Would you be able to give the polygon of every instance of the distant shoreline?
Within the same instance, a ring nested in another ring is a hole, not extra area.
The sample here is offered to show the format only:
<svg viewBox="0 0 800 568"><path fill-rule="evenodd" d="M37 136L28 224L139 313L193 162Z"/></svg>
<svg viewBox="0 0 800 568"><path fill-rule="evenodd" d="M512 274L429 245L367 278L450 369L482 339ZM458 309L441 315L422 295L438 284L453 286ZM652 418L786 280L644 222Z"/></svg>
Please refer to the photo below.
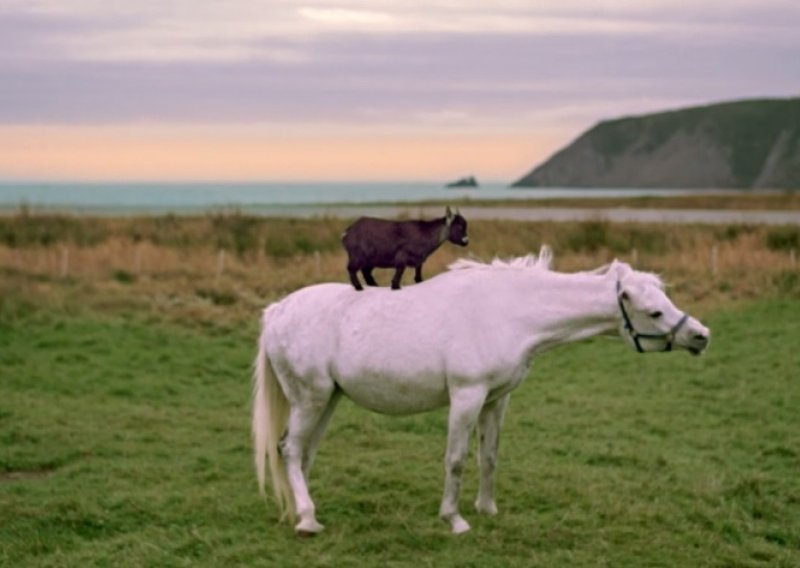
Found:
<svg viewBox="0 0 800 568"><path fill-rule="evenodd" d="M470 203L458 206L462 214L469 220L501 220L535 222L601 221L664 224L709 224L800 225L800 208L789 210L750 209L680 208L612 206L608 207L578 205L571 207L561 205L539 206L517 204L502 206L486 205ZM171 208L167 210L158 210L146 208L84 208L32 207L23 210L26 215L56 215L94 217L127 217L173 215L180 216L201 216L217 214L241 214L277 218L356 218L362 216L372 216L388 218L432 218L442 215L443 204L420 203L416 204L329 205L257 206L202 208ZM0 207L0 216L11 216L23 213L21 208Z"/></svg>
<svg viewBox="0 0 800 568"><path fill-rule="evenodd" d="M77 183L57 186L31 186L15 187L0 183L0 216L29 215L53 215L99 217L246 215L279 218L304 218L327 217L352 219L360 216L427 218L442 216L445 206L458 207L467 218L530 221L573 221L601 219L616 222L679 223L800 224L800 191L740 190L718 190L692 191L685 190L575 191L558 189L534 190L536 196L519 190L506 191L496 187L482 189L478 198L475 191L453 192L431 184L398 184L346 187L335 184L315 184L294 186L270 185L170 185L148 184L87 186Z"/></svg>

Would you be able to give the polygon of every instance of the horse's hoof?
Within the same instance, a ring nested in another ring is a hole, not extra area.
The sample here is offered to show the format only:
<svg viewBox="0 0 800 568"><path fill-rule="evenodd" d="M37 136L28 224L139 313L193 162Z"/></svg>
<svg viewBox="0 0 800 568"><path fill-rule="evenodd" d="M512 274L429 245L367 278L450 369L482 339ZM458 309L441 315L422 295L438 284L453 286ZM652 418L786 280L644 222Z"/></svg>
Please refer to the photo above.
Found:
<svg viewBox="0 0 800 568"><path fill-rule="evenodd" d="M479 498L475 500L474 505L477 512L491 516L497 515L498 511L497 506L494 500L484 501Z"/></svg>
<svg viewBox="0 0 800 568"><path fill-rule="evenodd" d="M462 517L458 516L459 517L455 517L451 520L452 534L462 534L468 532L470 529L470 525Z"/></svg>
<svg viewBox="0 0 800 568"><path fill-rule="evenodd" d="M476 500L475 505L477 512L491 516L494 516L498 514L498 510L496 504L493 502L486 504L482 504Z"/></svg>
<svg viewBox="0 0 800 568"><path fill-rule="evenodd" d="M303 520L295 526L295 531L297 536L304 537L310 537L315 535L324 530L324 526L315 520L311 519L312 520Z"/></svg>

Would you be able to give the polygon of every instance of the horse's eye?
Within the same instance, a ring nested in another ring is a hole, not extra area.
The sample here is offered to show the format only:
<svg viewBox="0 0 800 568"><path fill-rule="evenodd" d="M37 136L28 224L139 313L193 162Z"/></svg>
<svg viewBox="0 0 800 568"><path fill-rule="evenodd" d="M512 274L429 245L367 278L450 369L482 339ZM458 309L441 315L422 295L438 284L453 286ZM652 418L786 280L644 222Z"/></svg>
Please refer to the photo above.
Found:
<svg viewBox="0 0 800 568"><path fill-rule="evenodd" d="M655 319L659 318L663 315L661 311L656 311L649 314L651 318Z"/></svg>

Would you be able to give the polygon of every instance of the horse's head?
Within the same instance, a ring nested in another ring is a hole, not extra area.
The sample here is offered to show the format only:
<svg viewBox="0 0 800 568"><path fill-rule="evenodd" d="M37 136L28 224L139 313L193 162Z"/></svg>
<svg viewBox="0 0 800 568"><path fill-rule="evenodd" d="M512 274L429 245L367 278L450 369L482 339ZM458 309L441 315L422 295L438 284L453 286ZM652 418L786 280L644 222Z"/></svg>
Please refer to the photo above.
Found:
<svg viewBox="0 0 800 568"><path fill-rule="evenodd" d="M617 297L620 313L620 331L623 338L639 352L664 351L671 351L673 346L685 349L696 356L701 353L709 346L710 330L699 321L678 309L665 293L662 281L654 274L636 271L624 263L615 263L617 278Z"/></svg>

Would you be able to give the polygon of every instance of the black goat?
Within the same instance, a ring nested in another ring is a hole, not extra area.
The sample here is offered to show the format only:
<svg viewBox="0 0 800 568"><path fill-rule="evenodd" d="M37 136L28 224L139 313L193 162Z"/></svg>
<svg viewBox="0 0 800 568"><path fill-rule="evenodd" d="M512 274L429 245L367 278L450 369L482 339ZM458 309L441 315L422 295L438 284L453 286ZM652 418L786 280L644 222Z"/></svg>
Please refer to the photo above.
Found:
<svg viewBox="0 0 800 568"><path fill-rule="evenodd" d="M444 217L431 220L418 220L396 221L365 217L360 218L347 228L341 240L348 253L348 263L347 268L352 285L358 290L363 290L357 274L360 269L368 286L378 286L371 273L374 268L396 268L391 283L391 289L400 289L400 282L406 266L415 268L415 282L419 283L423 280L421 271L423 262L446 240L461 246L468 245L467 222L457 211L454 215L448 206Z"/></svg>

